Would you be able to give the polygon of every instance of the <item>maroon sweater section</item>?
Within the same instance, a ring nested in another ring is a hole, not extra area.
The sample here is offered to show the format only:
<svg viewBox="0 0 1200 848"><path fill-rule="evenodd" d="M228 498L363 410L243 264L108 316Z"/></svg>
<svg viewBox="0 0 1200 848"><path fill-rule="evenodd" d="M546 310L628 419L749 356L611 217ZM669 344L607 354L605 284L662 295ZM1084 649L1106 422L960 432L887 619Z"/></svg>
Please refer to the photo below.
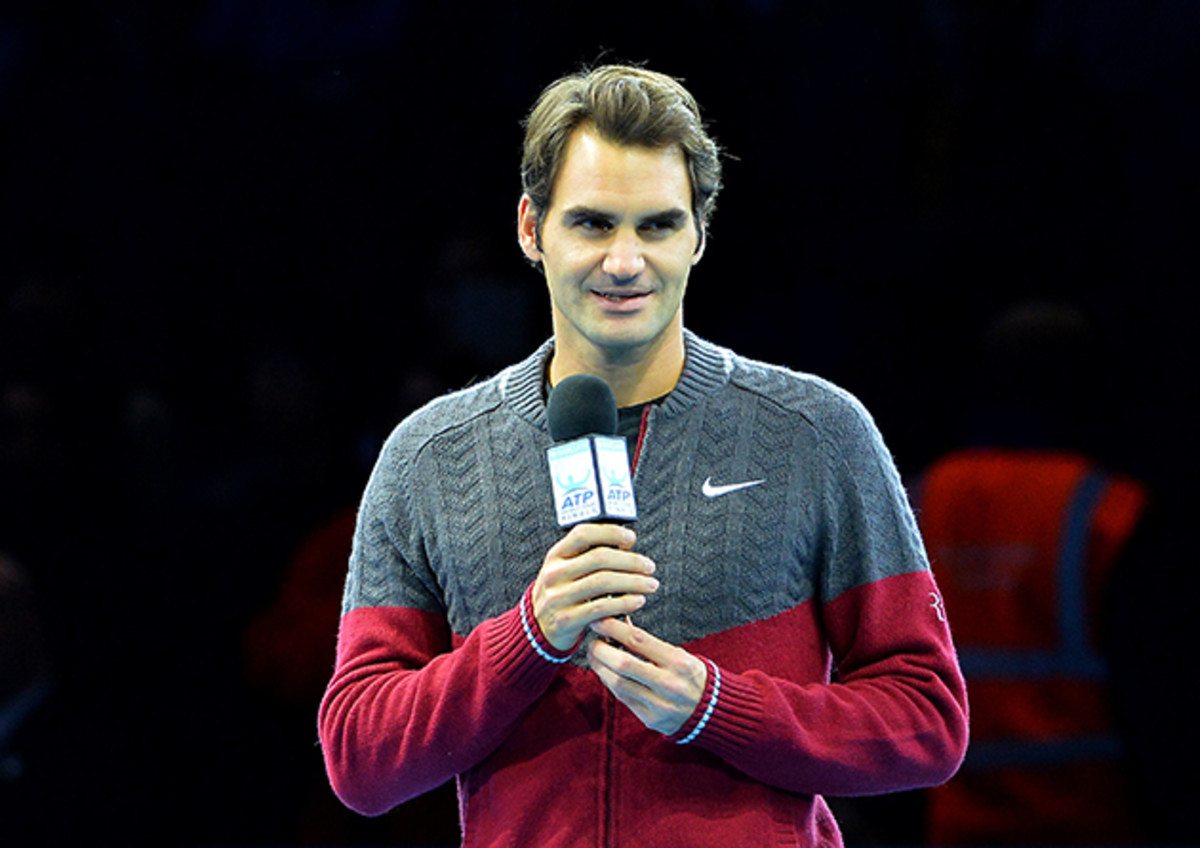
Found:
<svg viewBox="0 0 1200 848"><path fill-rule="evenodd" d="M671 739L653 733L611 697L590 670L563 661L518 607L485 622L465 636L452 635L441 615L390 606L353 609L342 620L336 671L322 705L320 719L326 762L335 790L349 806L374 815L458 776L464 844L554 847L609 845L672 846L839 845L837 829L820 795L868 794L939 783L955 772L966 746L965 696L933 581L925 571L897 575L850 590L819 610L812 602L684 645L711 665L707 690L690 722ZM836 683L827 643L850 646L837 660Z"/></svg>

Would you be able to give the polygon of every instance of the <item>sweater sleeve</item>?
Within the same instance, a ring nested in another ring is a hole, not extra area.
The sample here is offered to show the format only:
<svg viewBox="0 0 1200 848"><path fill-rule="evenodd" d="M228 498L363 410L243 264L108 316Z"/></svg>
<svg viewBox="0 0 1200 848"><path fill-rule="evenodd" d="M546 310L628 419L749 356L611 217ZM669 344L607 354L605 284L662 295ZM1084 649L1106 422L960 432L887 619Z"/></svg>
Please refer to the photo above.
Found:
<svg viewBox="0 0 1200 848"><path fill-rule="evenodd" d="M850 418L825 445L819 573L822 579L815 616L833 661L835 682L789 679L750 669L736 672L709 661L709 686L691 720L673 737L673 741L704 747L752 777L789 791L833 795L875 794L939 784L954 774L964 757L968 735L966 694L941 599L895 467L866 411L852 403ZM758 637L799 642L796 622L813 619L785 614L775 621L760 623Z"/></svg>
<svg viewBox="0 0 1200 848"><path fill-rule="evenodd" d="M841 631L866 629L843 657L838 682L802 684L758 671L731 672L706 659L709 669L708 686L692 719L673 737L673 741L703 746L753 778L792 792L828 795L865 795L936 785L952 777L965 753L967 732L965 690L951 652L937 644L922 627L873 629L866 623L881 609L915 618L937 614L929 599L935 590L926 573L900 576L840 601L838 610L826 610Z"/></svg>
<svg viewBox="0 0 1200 848"><path fill-rule="evenodd" d="M408 504L405 455L392 437L372 475L359 514L338 637L335 669L319 708L318 728L328 776L335 792L347 806L367 815L378 815L478 764L502 743L523 712L544 693L566 656L547 643L531 615L527 591L516 607L480 623L462 640L451 633L436 576L426 560L421 530Z"/></svg>

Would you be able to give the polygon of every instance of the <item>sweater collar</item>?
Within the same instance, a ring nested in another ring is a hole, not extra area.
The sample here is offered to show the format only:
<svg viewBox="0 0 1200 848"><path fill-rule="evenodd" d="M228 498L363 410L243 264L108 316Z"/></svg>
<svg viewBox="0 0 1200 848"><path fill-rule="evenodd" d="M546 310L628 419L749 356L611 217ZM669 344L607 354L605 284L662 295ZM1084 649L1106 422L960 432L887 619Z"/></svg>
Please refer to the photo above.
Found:
<svg viewBox="0 0 1200 848"><path fill-rule="evenodd" d="M659 414L667 418L681 414L695 405L727 382L731 371L733 354L727 349L707 341L684 329L685 359L683 371L677 384L659 408ZM547 430L545 403L542 389L546 367L554 349L553 338L545 342L530 356L505 370L501 376L501 393L505 400L518 414L542 430Z"/></svg>

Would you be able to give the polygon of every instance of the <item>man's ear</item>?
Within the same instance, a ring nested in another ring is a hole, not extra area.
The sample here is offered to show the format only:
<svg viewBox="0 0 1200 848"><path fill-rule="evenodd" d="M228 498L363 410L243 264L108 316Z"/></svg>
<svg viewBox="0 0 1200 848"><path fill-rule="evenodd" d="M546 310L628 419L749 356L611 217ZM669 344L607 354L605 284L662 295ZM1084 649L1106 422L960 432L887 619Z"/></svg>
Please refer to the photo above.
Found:
<svg viewBox="0 0 1200 848"><path fill-rule="evenodd" d="M706 243L706 229L702 224L698 230L698 242L691 260L691 266L697 264L705 251Z"/></svg>
<svg viewBox="0 0 1200 848"><path fill-rule="evenodd" d="M518 224L517 231L519 243L523 251L529 260L535 263L540 263L543 259L538 231L539 217L531 199L528 194L523 194L518 204Z"/></svg>

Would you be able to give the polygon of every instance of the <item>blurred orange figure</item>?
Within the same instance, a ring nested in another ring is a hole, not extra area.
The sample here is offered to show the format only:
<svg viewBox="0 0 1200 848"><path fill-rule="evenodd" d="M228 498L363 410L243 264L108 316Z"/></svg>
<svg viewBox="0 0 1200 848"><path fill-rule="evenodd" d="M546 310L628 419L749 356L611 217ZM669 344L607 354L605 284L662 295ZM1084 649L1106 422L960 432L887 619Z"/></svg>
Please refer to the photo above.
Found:
<svg viewBox="0 0 1200 848"><path fill-rule="evenodd" d="M1107 844L1138 841L1133 787L1123 760L1105 643L1114 573L1148 503L1143 484L1101 467L1094 438L1112 417L1103 407L1104 351L1087 319L1072 305L1032 302L1003 312L982 337L975 386L981 392L969 446L948 452L929 467L912 492L918 520L946 608L950 611L971 704L971 741L964 767L948 784L927 792L926 835L931 844Z"/></svg>
<svg viewBox="0 0 1200 848"><path fill-rule="evenodd" d="M954 614L955 638L971 698L972 740L962 771L947 784L929 792L929 839L933 844L1096 842L1135 840L1129 788L1121 766L1106 665L1100 649L1098 621L1117 556L1131 534L1147 500L1143 487L1130 479L1103 474L1086 457L1066 452L981 448L950 454L930 468L919 494L919 520L945 604Z"/></svg>

